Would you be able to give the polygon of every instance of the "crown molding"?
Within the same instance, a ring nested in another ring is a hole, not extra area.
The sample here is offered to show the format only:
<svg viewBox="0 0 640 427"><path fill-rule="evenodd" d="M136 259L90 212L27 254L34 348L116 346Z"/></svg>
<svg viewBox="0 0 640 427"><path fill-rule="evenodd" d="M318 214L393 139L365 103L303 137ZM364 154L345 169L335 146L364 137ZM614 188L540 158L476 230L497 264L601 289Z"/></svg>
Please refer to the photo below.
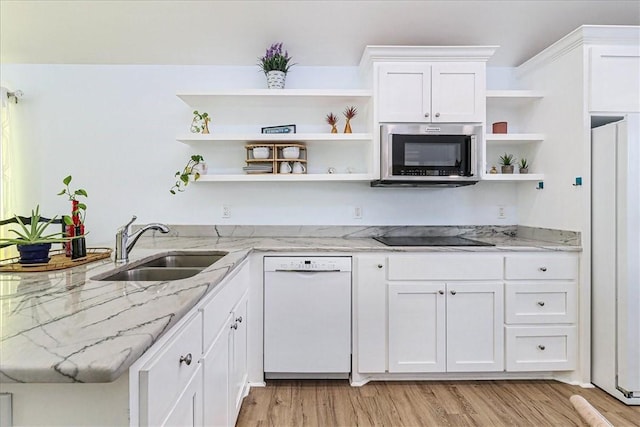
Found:
<svg viewBox="0 0 640 427"><path fill-rule="evenodd" d="M499 46L394 46L368 45L365 48L359 64L360 68L370 68L375 62L417 62L426 61L430 62L447 61L466 61L487 62L489 58L493 55Z"/></svg>
<svg viewBox="0 0 640 427"><path fill-rule="evenodd" d="M516 68L516 76L521 77L532 71L550 63L567 54L575 49L595 45L640 45L640 26L617 26L583 25L556 42L522 64Z"/></svg>

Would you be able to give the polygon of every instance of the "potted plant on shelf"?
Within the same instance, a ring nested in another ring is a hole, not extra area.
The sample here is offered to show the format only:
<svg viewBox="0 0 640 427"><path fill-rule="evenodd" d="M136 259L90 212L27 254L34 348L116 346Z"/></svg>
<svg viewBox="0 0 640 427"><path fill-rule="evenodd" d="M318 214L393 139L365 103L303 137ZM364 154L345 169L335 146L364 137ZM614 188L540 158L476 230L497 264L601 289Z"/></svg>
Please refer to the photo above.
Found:
<svg viewBox="0 0 640 427"><path fill-rule="evenodd" d="M357 114L357 108L353 106L349 107L347 107L343 113L346 119L346 125L345 123L344 133L352 133L351 125L350 124L350 120L354 118Z"/></svg>
<svg viewBox="0 0 640 427"><path fill-rule="evenodd" d="M326 117L326 121L330 126L331 124L331 133L338 133L336 126L336 125L338 121L339 120L337 116L333 115L333 113L329 113Z"/></svg>
<svg viewBox="0 0 640 427"><path fill-rule="evenodd" d="M288 51L282 52L283 43L273 43L266 51L265 55L259 58L259 62L258 64L267 77L268 89L283 89L285 85L285 78L291 66L296 64L290 63L292 58L288 56Z"/></svg>
<svg viewBox="0 0 640 427"><path fill-rule="evenodd" d="M209 134L210 132L208 127L208 123L212 120L211 119L207 112L200 113L196 110L193 111L194 117L191 124L190 131L193 133Z"/></svg>
<svg viewBox="0 0 640 427"><path fill-rule="evenodd" d="M174 185L170 188L170 193L175 195L178 192L184 192L192 176L194 181L196 181L200 178L201 174L206 174L206 165L203 156L199 155L192 155L185 166L182 171L178 171L174 175L177 179Z"/></svg>
<svg viewBox="0 0 640 427"><path fill-rule="evenodd" d="M521 158L519 162L519 173L522 174L527 174L529 170L529 164L526 158Z"/></svg>
<svg viewBox="0 0 640 427"><path fill-rule="evenodd" d="M503 174L512 174L514 170L514 167L515 157L511 154L504 153L506 154L499 156L501 166L501 170Z"/></svg>
<svg viewBox="0 0 640 427"><path fill-rule="evenodd" d="M46 263L50 260L49 253L52 243L68 242L71 238L63 236L63 232L60 232L44 235L45 229L57 218L55 217L45 222L41 221L38 204L35 210L31 210L30 224L27 226L18 215L13 215L20 228L19 230L10 229L9 231L17 235L17 238L2 238L0 241L4 246L16 245L20 255L19 263L24 264ZM68 217L65 216L65 222Z"/></svg>

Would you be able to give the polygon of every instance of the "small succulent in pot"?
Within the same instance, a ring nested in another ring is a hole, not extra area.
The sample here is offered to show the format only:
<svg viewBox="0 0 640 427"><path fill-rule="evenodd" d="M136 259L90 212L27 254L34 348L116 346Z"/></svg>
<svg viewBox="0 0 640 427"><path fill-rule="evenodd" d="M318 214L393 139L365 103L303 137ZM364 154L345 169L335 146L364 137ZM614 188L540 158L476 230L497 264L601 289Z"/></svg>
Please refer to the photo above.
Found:
<svg viewBox="0 0 640 427"><path fill-rule="evenodd" d="M513 173L514 167L515 158L513 154L509 154L505 153L504 155L499 156L501 167L502 173L507 174Z"/></svg>
<svg viewBox="0 0 640 427"><path fill-rule="evenodd" d="M184 192L186 187L188 185L191 175L196 182L200 177L202 172L204 174L206 169L203 156L199 155L192 155L185 166L182 171L177 171L174 175L177 179L175 183L170 189L170 193L175 195L178 192Z"/></svg>
<svg viewBox="0 0 640 427"><path fill-rule="evenodd" d="M349 107L347 107L343 113L346 119L346 125L345 123L344 133L352 133L351 125L350 124L350 120L354 118L357 114L357 108L353 106Z"/></svg>
<svg viewBox="0 0 640 427"><path fill-rule="evenodd" d="M529 169L529 164L526 158L521 158L519 162L519 173L522 174L527 174Z"/></svg>
<svg viewBox="0 0 640 427"><path fill-rule="evenodd" d="M337 123L339 119L333 113L329 113L326 117L325 119L328 124L332 126L331 131L331 133L338 133L336 126Z"/></svg>

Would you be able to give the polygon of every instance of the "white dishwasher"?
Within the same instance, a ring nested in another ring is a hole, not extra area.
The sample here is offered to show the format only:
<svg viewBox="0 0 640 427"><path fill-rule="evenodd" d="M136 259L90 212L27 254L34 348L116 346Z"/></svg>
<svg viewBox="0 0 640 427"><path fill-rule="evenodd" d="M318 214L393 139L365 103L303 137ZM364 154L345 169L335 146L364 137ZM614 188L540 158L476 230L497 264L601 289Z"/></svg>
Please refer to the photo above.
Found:
<svg viewBox="0 0 640 427"><path fill-rule="evenodd" d="M264 258L264 370L266 379L283 378L348 378L351 367L351 257L331 257L327 256L299 257L268 256Z"/></svg>

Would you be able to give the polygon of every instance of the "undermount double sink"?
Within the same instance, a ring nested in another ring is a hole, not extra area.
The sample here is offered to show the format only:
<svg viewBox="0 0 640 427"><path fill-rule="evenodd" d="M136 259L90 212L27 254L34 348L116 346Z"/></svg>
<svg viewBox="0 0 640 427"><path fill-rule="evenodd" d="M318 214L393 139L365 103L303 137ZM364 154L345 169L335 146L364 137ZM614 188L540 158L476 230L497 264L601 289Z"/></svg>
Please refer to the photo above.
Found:
<svg viewBox="0 0 640 427"><path fill-rule="evenodd" d="M208 251L204 252L172 252L156 256L140 263L135 263L130 266L115 272L112 271L104 273L93 278L94 280L105 281L167 281L184 279L196 275L225 256L228 252L216 251Z"/></svg>

